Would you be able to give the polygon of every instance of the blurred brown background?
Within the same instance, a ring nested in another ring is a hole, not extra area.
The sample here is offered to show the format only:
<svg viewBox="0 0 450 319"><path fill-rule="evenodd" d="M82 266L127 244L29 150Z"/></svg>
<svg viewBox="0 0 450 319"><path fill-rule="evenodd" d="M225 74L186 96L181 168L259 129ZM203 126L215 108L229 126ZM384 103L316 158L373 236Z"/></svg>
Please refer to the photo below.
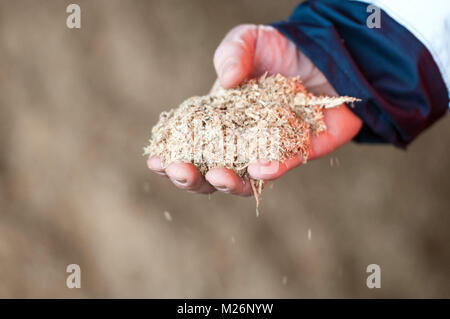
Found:
<svg viewBox="0 0 450 319"><path fill-rule="evenodd" d="M449 117L443 119L425 133L405 152L386 146L347 145L329 156L296 169L264 191L260 218L255 218L255 200L218 194L210 196L194 195L178 190L165 179L151 175L141 154L160 112L177 105L186 97L207 92L215 78L212 60L214 50L228 30L239 23L267 23L286 18L298 1L76 1L81 7L82 29L66 28L68 1L1 1L0 10L0 297L280 297L450 297L450 175ZM82 289L67 289L65 266L79 263L82 271ZM365 268L372 263L380 264L382 270L381 289L367 289ZM172 221L165 219L164 211L171 213Z"/></svg>

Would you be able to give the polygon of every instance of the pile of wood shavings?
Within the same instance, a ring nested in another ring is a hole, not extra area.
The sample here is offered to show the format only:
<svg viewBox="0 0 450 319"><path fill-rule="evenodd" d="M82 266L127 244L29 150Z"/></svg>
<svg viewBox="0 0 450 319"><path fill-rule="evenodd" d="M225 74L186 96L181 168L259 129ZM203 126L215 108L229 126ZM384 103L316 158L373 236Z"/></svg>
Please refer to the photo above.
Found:
<svg viewBox="0 0 450 319"><path fill-rule="evenodd" d="M181 161L191 163L204 175L211 168L224 167L229 168L241 176L247 175L247 167L250 162L260 159L275 161L282 161L298 153L306 160L310 149L310 134L316 134L326 130L322 109L338 106L344 103L352 103L358 99L350 97L318 97L307 92L298 78L287 78L279 75L265 76L250 80L235 88L226 90L221 88L208 95L192 97L186 100L177 108L161 114L159 122L153 127L150 143L144 150L144 155L159 156L164 167L174 161ZM257 201L262 188L262 181L251 181Z"/></svg>

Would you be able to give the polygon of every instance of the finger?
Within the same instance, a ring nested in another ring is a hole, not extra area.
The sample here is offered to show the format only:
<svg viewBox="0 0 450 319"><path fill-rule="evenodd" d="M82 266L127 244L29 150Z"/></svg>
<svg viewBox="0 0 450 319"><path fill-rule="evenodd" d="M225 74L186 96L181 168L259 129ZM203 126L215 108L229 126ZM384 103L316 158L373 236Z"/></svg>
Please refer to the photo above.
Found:
<svg viewBox="0 0 450 319"><path fill-rule="evenodd" d="M194 192L201 193L211 193L215 191L215 188L209 184L196 168L190 163L179 162L175 162L168 165L166 169L166 173L175 186L182 189Z"/></svg>
<svg viewBox="0 0 450 319"><path fill-rule="evenodd" d="M167 177L167 174L166 174L161 161L158 157L154 156L152 156L148 158L147 163L148 168L153 172L158 175L162 176Z"/></svg>
<svg viewBox="0 0 450 319"><path fill-rule="evenodd" d="M241 178L235 173L232 170L224 168L216 168L208 171L205 176L206 180L218 190L226 193L243 196L249 196L253 194L251 186L249 180L246 178Z"/></svg>
<svg viewBox="0 0 450 319"><path fill-rule="evenodd" d="M324 119L327 127L327 131L311 136L311 152L308 159L314 159L323 156L332 151L336 148L349 141L358 133L362 126L362 121L351 111L344 104L334 108L325 109L324 114Z"/></svg>
<svg viewBox="0 0 450 319"><path fill-rule="evenodd" d="M217 78L214 83L209 93L211 94L215 92L220 86L220 83L218 78Z"/></svg>
<svg viewBox="0 0 450 319"><path fill-rule="evenodd" d="M282 162L275 161L259 160L250 164L247 169L249 174L251 178L259 180L272 180L276 179L280 177L288 171L296 167L302 163L303 159L301 155L296 155Z"/></svg>
<svg viewBox="0 0 450 319"><path fill-rule="evenodd" d="M214 65L221 85L225 88L231 88L241 83L248 75L251 69L254 52L256 35L258 27L255 25L241 25L234 28L227 34L218 47L215 52L214 59Z"/></svg>
<svg viewBox="0 0 450 319"><path fill-rule="evenodd" d="M307 61L302 58L305 55L301 55L296 45L282 34L275 28L271 26L259 25L255 45L252 66L249 76L251 78L258 77L267 72L270 75L279 73L287 77L298 76L302 79L307 78L312 71L313 67L312 63L308 64Z"/></svg>

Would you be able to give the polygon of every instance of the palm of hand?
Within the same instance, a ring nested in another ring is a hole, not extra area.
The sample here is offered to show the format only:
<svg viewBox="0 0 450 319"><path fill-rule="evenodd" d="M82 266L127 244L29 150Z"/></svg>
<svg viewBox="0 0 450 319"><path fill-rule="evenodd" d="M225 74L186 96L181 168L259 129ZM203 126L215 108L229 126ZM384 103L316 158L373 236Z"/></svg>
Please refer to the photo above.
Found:
<svg viewBox="0 0 450 319"><path fill-rule="evenodd" d="M219 85L229 88L239 85L242 81L248 78L258 77L266 72L273 74L279 73L285 76L300 76L305 86L310 92L332 96L337 94L325 77L304 54L299 51L296 46L275 29L269 26L241 25L231 30L226 36L215 52L214 63L218 78L212 89ZM191 163L172 163L164 170L159 159L155 157L150 157L147 163L149 168L154 172L160 175L169 177L177 187L190 191L200 193L211 193L218 190L233 194L247 196L252 194L251 186L248 180L240 178L231 170L224 168L212 169L203 177ZM348 141L355 136L361 127L361 120L352 113L345 105L325 110L325 120L327 127L327 131L312 137L311 144L312 149L308 160L323 156ZM248 167L248 173L253 179L272 180L277 179L289 170L299 165L303 160L299 155L282 162L269 163L262 161L251 163Z"/></svg>

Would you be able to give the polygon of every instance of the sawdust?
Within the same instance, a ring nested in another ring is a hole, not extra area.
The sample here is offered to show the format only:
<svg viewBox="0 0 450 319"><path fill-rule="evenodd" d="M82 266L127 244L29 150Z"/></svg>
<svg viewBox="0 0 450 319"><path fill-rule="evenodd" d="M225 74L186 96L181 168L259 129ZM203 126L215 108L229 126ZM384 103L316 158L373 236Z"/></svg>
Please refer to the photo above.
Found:
<svg viewBox="0 0 450 319"><path fill-rule="evenodd" d="M249 163L261 159L273 161L282 161L299 153L306 162L310 148L310 139L312 134L317 134L326 130L323 109L338 106L344 103L353 103L358 99L350 97L338 97L316 96L307 92L299 78L287 78L278 74L250 80L235 88L226 90L221 88L205 96L195 96L186 100L177 108L161 114L159 121L153 128L150 143L144 150L145 155L160 157L164 168L173 161L191 162L203 175L211 168L224 167L229 168L241 176L245 176ZM257 193L261 192L263 182L251 186Z"/></svg>

